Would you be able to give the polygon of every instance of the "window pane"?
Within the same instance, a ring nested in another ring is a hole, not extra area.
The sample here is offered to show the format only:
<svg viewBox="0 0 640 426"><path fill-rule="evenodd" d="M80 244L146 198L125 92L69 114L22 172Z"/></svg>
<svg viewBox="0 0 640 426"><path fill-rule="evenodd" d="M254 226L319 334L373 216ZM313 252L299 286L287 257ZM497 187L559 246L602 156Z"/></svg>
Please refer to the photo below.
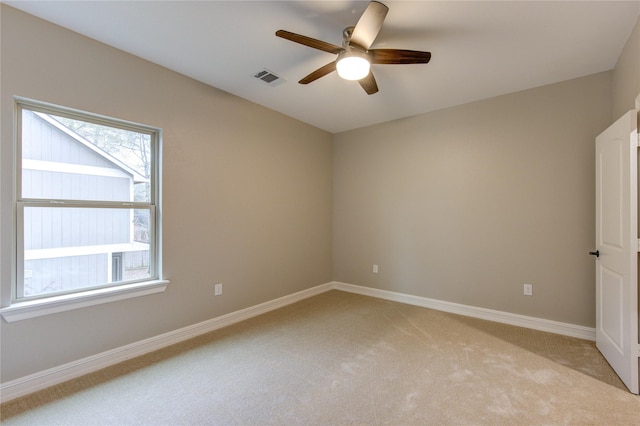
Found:
<svg viewBox="0 0 640 426"><path fill-rule="evenodd" d="M115 282L145 280L153 277L153 267L150 262L150 251L152 222L150 209L70 207L47 207L25 206L23 214L24 230L23 240L24 248L24 270L23 297L66 292L75 290L107 285Z"/></svg>
<svg viewBox="0 0 640 426"><path fill-rule="evenodd" d="M22 123L22 188L21 193L23 198L141 202L150 202L151 136L147 134L23 109L21 117Z"/></svg>

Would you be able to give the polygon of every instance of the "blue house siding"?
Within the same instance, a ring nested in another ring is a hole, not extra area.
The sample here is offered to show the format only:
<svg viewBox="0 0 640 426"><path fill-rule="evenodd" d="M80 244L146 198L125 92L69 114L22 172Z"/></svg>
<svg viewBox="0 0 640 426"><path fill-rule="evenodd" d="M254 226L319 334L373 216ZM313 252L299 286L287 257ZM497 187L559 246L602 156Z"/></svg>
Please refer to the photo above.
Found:
<svg viewBox="0 0 640 426"><path fill-rule="evenodd" d="M116 169L117 167L107 159L93 152L69 136L37 116L34 112L23 110L22 121L22 159L28 159L39 160L56 162Z"/></svg>
<svg viewBox="0 0 640 426"><path fill-rule="evenodd" d="M23 197L30 198L74 199L116 201L130 201L131 177L120 177L100 176L83 174L24 169L23 177Z"/></svg>
<svg viewBox="0 0 640 426"><path fill-rule="evenodd" d="M25 278L25 295L63 291L100 285L107 282L108 272L108 254L102 254L79 256L73 256L25 261L25 270L30 271Z"/></svg>
<svg viewBox="0 0 640 426"><path fill-rule="evenodd" d="M24 244L26 250L31 250L117 244L125 244L131 242L131 234L130 230L131 214L129 209L100 209L31 207L24 210L25 223L30 223L31 227L25 227Z"/></svg>

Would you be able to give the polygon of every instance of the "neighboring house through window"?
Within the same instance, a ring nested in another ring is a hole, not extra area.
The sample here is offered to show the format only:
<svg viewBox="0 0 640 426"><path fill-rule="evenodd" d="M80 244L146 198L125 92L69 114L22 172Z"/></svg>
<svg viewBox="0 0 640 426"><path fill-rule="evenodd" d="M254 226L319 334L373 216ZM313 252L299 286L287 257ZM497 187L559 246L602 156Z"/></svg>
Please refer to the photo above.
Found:
<svg viewBox="0 0 640 426"><path fill-rule="evenodd" d="M17 100L17 224L16 281L13 300L18 302L160 279L159 272L159 153L160 129L24 100Z"/></svg>

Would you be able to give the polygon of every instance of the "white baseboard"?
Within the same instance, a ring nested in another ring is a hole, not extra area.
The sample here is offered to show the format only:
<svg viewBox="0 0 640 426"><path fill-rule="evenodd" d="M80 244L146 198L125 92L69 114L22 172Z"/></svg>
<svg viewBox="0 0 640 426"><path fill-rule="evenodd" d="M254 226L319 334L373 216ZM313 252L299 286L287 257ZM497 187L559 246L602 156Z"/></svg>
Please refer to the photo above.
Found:
<svg viewBox="0 0 640 426"><path fill-rule="evenodd" d="M247 308L199 323L98 354L0 384L0 402L5 402L81 376L121 362L188 339L196 336L228 326L328 291L334 287L331 282Z"/></svg>
<svg viewBox="0 0 640 426"><path fill-rule="evenodd" d="M315 287L186 327L62 365L7 382L0 384L0 402L5 402L81 376L121 362L162 348L251 318L325 292L332 289L369 296L492 321L590 340L595 340L595 329L515 314L470 306L400 293L360 286L339 282L330 282Z"/></svg>
<svg viewBox="0 0 640 426"><path fill-rule="evenodd" d="M595 341L595 329L588 327L554 321L500 311L432 299L384 290L338 282L333 282L334 289L378 298L452 313L501 323L523 327L582 339Z"/></svg>

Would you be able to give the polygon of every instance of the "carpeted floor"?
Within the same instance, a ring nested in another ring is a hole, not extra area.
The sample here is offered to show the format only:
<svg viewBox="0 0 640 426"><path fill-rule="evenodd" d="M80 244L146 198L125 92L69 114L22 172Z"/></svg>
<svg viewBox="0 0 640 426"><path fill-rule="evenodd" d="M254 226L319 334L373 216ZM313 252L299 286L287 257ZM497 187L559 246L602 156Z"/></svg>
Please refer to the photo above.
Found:
<svg viewBox="0 0 640 426"><path fill-rule="evenodd" d="M261 316L1 405L3 425L322 425L364 424L369 425L495 425L572 424L625 425L640 424L640 397L629 394L591 342L337 291L332 291Z"/></svg>

